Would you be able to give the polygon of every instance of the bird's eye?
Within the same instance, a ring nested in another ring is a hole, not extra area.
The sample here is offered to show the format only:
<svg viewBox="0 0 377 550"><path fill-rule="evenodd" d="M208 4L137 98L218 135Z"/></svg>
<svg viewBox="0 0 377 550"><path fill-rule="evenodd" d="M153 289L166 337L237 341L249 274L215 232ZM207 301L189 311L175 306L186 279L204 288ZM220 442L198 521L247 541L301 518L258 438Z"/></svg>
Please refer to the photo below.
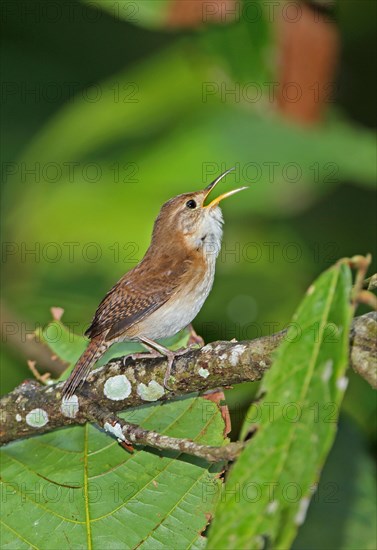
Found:
<svg viewBox="0 0 377 550"><path fill-rule="evenodd" d="M196 201L191 199L186 202L186 206L191 209L195 209L197 205Z"/></svg>

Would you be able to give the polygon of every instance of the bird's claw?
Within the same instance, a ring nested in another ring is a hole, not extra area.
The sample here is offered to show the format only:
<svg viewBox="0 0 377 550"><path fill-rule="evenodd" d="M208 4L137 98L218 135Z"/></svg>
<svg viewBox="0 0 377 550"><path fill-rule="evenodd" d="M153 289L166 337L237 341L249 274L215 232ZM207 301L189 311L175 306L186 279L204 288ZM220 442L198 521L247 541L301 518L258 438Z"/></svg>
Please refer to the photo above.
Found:
<svg viewBox="0 0 377 550"><path fill-rule="evenodd" d="M168 355L167 354L168 364L164 378L164 386L168 391L172 391L174 390L170 387L169 387L168 383L175 358L184 355L189 352L192 351L192 347L188 346L190 347L185 348L181 348L172 352Z"/></svg>

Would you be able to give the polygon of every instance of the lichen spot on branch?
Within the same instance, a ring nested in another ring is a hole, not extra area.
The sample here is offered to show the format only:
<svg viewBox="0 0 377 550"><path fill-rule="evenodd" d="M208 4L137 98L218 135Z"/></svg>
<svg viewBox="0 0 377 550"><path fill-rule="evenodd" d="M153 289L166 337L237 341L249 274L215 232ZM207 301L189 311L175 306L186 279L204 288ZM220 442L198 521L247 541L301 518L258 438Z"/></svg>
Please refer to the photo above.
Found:
<svg viewBox="0 0 377 550"><path fill-rule="evenodd" d="M156 401L164 395L165 391L163 387L159 383L154 380L149 382L148 386L143 383L138 384L137 389L138 394L143 400L148 401Z"/></svg>
<svg viewBox="0 0 377 550"><path fill-rule="evenodd" d="M240 357L245 350L247 348L243 345L236 345L231 349L229 357L229 361L232 366L236 366L238 363Z"/></svg>
<svg viewBox="0 0 377 550"><path fill-rule="evenodd" d="M75 394L68 399L64 398L63 397L60 409L62 414L67 417L70 418L75 418L79 410L78 398Z"/></svg>
<svg viewBox="0 0 377 550"><path fill-rule="evenodd" d="M209 376L210 372L206 369L201 367L200 369L199 367L198 373L201 377L206 378Z"/></svg>
<svg viewBox="0 0 377 550"><path fill-rule="evenodd" d="M32 409L28 414L27 412L25 419L27 424L32 427L37 428L43 427L47 424L49 420L48 415L46 411L40 408L34 408L36 409Z"/></svg>
<svg viewBox="0 0 377 550"><path fill-rule="evenodd" d="M104 394L108 399L116 401L122 400L127 398L131 393L132 387L130 382L125 375L117 375L107 379L104 385Z"/></svg>
<svg viewBox="0 0 377 550"><path fill-rule="evenodd" d="M118 440L125 441L126 441L120 423L117 423L113 425L109 422L105 422L104 425L104 430L108 432L115 436Z"/></svg>

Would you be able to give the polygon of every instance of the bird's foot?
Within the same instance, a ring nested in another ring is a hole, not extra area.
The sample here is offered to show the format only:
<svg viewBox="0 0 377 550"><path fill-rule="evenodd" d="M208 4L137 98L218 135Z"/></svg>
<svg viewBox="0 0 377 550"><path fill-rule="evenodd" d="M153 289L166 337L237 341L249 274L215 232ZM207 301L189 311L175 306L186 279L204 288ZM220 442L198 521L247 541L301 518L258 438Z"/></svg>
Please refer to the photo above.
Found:
<svg viewBox="0 0 377 550"><path fill-rule="evenodd" d="M172 367L176 358L192 351L192 347L188 347L186 348L181 348L177 350L174 351L168 350L165 354L167 358L168 362L167 368L164 377L164 387L169 391L174 391L169 387L168 383L171 373Z"/></svg>
<svg viewBox="0 0 377 550"><path fill-rule="evenodd" d="M173 351L150 339L144 336L139 338L140 342L144 344L147 348L151 350L151 354L147 354L146 357L161 356L165 356L168 362L164 378L164 387L169 391L174 391L168 386L168 381L170 377L173 364L176 357L180 356L192 351L192 347L181 348L175 351ZM140 357L140 353L136 355Z"/></svg>
<svg viewBox="0 0 377 550"><path fill-rule="evenodd" d="M138 352L134 353L130 356L133 360L146 359L152 358L161 357L161 353L156 350L152 350L152 348L150 352Z"/></svg>
<svg viewBox="0 0 377 550"><path fill-rule="evenodd" d="M134 362L135 361L143 359L148 359L152 358L161 357L161 353L151 348L151 352L137 352L127 355L123 357L123 366L126 366L126 361L131 358Z"/></svg>

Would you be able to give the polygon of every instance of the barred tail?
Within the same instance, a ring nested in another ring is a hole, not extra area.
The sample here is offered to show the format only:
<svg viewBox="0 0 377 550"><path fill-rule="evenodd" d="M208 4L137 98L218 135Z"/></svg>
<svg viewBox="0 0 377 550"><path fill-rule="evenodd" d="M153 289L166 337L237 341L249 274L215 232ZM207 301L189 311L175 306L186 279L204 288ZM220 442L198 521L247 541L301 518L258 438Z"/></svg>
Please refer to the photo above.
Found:
<svg viewBox="0 0 377 550"><path fill-rule="evenodd" d="M102 336L97 336L91 340L88 346L79 359L69 377L65 383L62 390L63 396L67 399L71 397L75 392L85 381L92 367L96 362L105 352L108 348L110 344L103 341Z"/></svg>

